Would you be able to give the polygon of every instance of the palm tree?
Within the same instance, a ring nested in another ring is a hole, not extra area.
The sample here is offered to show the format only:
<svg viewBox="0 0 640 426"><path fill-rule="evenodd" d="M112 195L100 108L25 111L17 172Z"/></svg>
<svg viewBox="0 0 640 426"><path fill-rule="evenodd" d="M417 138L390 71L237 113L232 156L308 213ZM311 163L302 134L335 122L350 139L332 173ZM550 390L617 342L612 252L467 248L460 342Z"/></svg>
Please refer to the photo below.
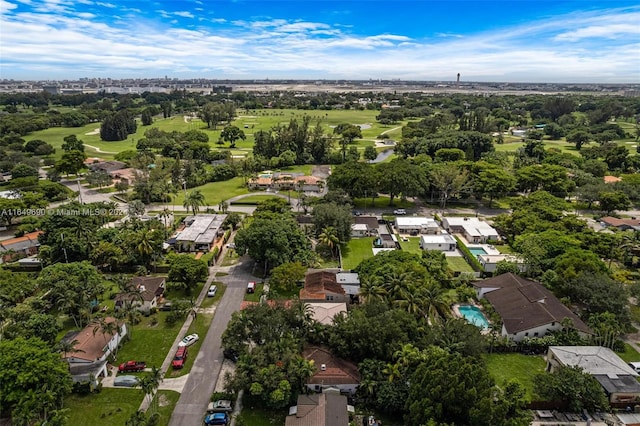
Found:
<svg viewBox="0 0 640 426"><path fill-rule="evenodd" d="M410 286L407 290L402 292L402 298L394 301L395 304L402 309L406 310L408 313L416 315L418 317L424 317L425 312L424 307L424 297L420 288L416 288L415 286Z"/></svg>
<svg viewBox="0 0 640 426"><path fill-rule="evenodd" d="M115 335L118 330L118 324L114 321L108 321L104 316L97 316L92 322L94 326L93 329L93 336L95 336L98 332L102 333L106 345L108 341L107 336L111 336Z"/></svg>
<svg viewBox="0 0 640 426"><path fill-rule="evenodd" d="M380 277L377 276L369 279L362 279L359 295L363 302L367 303L376 300L381 301L385 300L385 296L387 295L387 291L384 287L382 281Z"/></svg>
<svg viewBox="0 0 640 426"><path fill-rule="evenodd" d="M152 242L149 238L149 234L146 230L142 230L137 234L138 239L138 243L136 249L142 260L145 267L148 266L151 255L154 253L154 248Z"/></svg>
<svg viewBox="0 0 640 426"><path fill-rule="evenodd" d="M402 300L404 297L409 285L414 279L411 273L407 272L401 272L394 270L385 278L384 286L387 291L388 299L389 301Z"/></svg>
<svg viewBox="0 0 640 426"><path fill-rule="evenodd" d="M161 369L157 368L158 367L153 366L150 373L149 372L146 378L148 382L149 387L151 396L151 403L154 408L153 413L157 412L157 400L155 397L156 392L160 384L163 380L164 374Z"/></svg>
<svg viewBox="0 0 640 426"><path fill-rule="evenodd" d="M328 226L324 228L323 227L322 231L318 237L319 243L326 245L331 251L333 257L335 257L335 251L338 246L340 242L339 238L338 238L336 229L332 226Z"/></svg>
<svg viewBox="0 0 640 426"><path fill-rule="evenodd" d="M204 195L199 190L195 189L188 193L184 200L183 205L187 210L191 209L194 215L198 214L200 208L206 204Z"/></svg>
<svg viewBox="0 0 640 426"><path fill-rule="evenodd" d="M62 340L56 344L57 351L63 353L63 358L67 358L67 354L72 353L84 353L85 351L81 349L76 349L76 347L79 343L79 341L75 339L71 340Z"/></svg>
<svg viewBox="0 0 640 426"><path fill-rule="evenodd" d="M428 319L432 323L439 322L443 319L448 317L450 313L450 307L443 290L440 286L435 283L427 283L422 291L422 295L424 307L424 311Z"/></svg>
<svg viewBox="0 0 640 426"><path fill-rule="evenodd" d="M162 219L163 219L165 240L166 239L168 234L167 227L167 219L172 216L172 214L170 210L165 206L158 216Z"/></svg>

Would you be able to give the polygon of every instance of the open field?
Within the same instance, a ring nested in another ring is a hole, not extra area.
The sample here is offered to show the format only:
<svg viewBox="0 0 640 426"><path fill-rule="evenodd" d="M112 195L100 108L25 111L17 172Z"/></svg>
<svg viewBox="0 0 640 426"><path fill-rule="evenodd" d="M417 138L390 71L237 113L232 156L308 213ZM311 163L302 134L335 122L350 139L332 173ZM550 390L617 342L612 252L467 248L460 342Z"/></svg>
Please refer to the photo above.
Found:
<svg viewBox="0 0 640 426"><path fill-rule="evenodd" d="M236 118L231 124L238 126L246 134L246 139L237 141L235 148L231 150L232 155L246 155L251 152L254 142L254 132L267 131L277 126L285 126L294 118L301 122L305 116L311 117L311 128L319 121L325 128L325 133L331 134L335 126L342 123L349 123L363 126L362 135L364 139L355 141L354 145L363 150L365 146L373 145L376 137L383 133L392 138L399 138L404 122L393 125L383 125L376 122L375 118L380 112L369 110L349 110L312 111L271 109L265 110L248 111L238 110ZM93 123L80 127L56 127L34 132L24 137L25 141L41 139L56 147L55 159L61 158L63 138L69 135L75 135L85 143L85 151L88 156L113 159L115 153L135 149L137 141L143 138L146 130L154 128L169 132L176 131L200 130L208 134L210 144L213 149L229 149L229 143L218 144L223 124L214 129L208 128L204 122L198 118L186 118L182 114L165 119L156 117L151 126L142 126L139 121L136 132L123 141L113 142L101 141L99 133L100 123Z"/></svg>
<svg viewBox="0 0 640 426"><path fill-rule="evenodd" d="M515 353L517 354L489 354L484 356L489 372L498 386L502 386L508 380L515 379L523 385L526 391L526 396L530 401L533 396L533 378L536 374L545 372L546 364L542 356L526 355Z"/></svg>
<svg viewBox="0 0 640 426"><path fill-rule="evenodd" d="M374 238L359 238L350 240L347 245L341 248L342 260L342 268L346 270L354 269L364 260L373 256L373 252L372 250Z"/></svg>

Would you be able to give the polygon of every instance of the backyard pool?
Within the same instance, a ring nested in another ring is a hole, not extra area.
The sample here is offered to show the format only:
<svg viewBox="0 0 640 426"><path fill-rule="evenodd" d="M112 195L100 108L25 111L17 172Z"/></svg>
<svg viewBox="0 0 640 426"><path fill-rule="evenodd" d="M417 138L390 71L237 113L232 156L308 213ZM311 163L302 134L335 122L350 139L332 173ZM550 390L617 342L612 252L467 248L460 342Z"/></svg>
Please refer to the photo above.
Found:
<svg viewBox="0 0 640 426"><path fill-rule="evenodd" d="M476 257L479 255L483 255L488 254L482 247L468 247L468 250Z"/></svg>
<svg viewBox="0 0 640 426"><path fill-rule="evenodd" d="M458 307L458 309L461 315L470 323L480 328L485 329L489 329L489 322L481 311L476 306L468 305L462 305Z"/></svg>

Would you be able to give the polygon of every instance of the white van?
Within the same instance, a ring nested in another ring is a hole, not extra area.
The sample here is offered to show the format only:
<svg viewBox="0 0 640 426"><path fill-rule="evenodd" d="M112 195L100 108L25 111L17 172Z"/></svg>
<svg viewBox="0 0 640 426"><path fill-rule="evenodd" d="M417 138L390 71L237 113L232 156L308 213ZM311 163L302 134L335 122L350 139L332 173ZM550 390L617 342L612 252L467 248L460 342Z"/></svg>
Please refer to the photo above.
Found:
<svg viewBox="0 0 640 426"><path fill-rule="evenodd" d="M630 368L633 368L635 372L640 373L640 362L629 362L628 365L632 367Z"/></svg>

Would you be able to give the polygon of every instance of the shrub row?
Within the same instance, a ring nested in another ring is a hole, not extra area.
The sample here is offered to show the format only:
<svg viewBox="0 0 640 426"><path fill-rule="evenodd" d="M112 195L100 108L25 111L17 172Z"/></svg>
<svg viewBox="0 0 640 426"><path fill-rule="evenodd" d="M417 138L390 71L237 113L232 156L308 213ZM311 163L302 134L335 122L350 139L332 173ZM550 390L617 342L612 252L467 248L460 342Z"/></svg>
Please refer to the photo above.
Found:
<svg viewBox="0 0 640 426"><path fill-rule="evenodd" d="M476 272L485 272L483 267L477 259L469 250L465 244L461 240L461 239L456 236L454 237L456 240L458 245L458 249L462 252L463 256Z"/></svg>

